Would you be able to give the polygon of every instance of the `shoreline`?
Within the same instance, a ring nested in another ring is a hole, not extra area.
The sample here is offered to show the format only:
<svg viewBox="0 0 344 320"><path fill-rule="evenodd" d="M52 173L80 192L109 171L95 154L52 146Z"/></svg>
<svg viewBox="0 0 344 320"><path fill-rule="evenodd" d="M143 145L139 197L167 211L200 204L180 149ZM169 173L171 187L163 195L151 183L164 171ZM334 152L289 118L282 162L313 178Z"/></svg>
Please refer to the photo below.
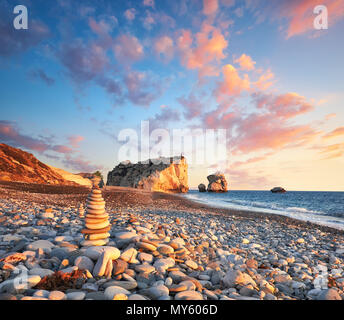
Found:
<svg viewBox="0 0 344 320"><path fill-rule="evenodd" d="M317 228L324 232L328 232L341 235L344 235L344 230L338 229L332 227L326 226L312 222L305 221L290 217L280 214L275 214L256 211L224 208L217 207L209 204L205 204L198 202L195 200L188 199L178 194L168 194L172 198L174 197L179 199L192 208L202 209L207 210L209 214L219 214L225 217L229 215L234 215L242 217L249 219L259 219L263 220L270 219L278 222L282 224L292 225L304 228ZM163 197L167 194L162 194L157 197Z"/></svg>
<svg viewBox="0 0 344 320"><path fill-rule="evenodd" d="M213 215L220 215L226 217L233 215L251 220L257 219L262 220L268 219L279 223L286 226L291 225L306 229L312 229L316 228L322 231L344 236L344 230L333 227L322 225L317 223L294 218L279 214L275 214L257 211L235 209L231 208L222 208L209 204L200 203L195 200L189 199L183 195L178 193L174 193L154 192L135 188L114 186L105 186L102 190L105 200L108 201L113 193L122 194L127 194L129 197L117 197L121 202L125 198L124 204L129 205L153 205L156 209L160 207L163 209L166 204L159 200L163 200L178 201L178 206L174 206L178 211L199 210L206 214ZM82 186L68 186L52 185L34 184L22 182L16 182L0 181L0 189L17 191L21 191L25 194L42 193L52 195L66 195L68 200L72 202L79 202L86 198L90 188ZM45 203L50 204L59 204L61 199L50 199ZM111 208L115 208L115 203L110 202ZM133 194L138 195L138 198L130 197ZM37 201L43 201L39 196ZM15 199L18 196L12 195ZM122 207L123 203L118 203Z"/></svg>

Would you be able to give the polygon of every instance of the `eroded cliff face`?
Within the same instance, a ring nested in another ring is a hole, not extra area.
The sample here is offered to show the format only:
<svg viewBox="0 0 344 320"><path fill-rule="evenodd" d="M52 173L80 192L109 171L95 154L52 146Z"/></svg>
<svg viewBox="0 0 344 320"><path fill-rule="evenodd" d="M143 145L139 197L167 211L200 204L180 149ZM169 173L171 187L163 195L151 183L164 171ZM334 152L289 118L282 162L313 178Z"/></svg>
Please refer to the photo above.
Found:
<svg viewBox="0 0 344 320"><path fill-rule="evenodd" d="M151 160L146 163L138 162L137 164L133 164L128 161L121 163L108 173L107 184L109 186L116 186L131 187L153 191L170 192L188 192L188 166L185 157L174 157L172 158L162 158Z"/></svg>
<svg viewBox="0 0 344 320"><path fill-rule="evenodd" d="M74 185L78 185L75 182L64 179L59 173L37 159L32 154L2 143L0 145L0 180L33 183L51 184Z"/></svg>

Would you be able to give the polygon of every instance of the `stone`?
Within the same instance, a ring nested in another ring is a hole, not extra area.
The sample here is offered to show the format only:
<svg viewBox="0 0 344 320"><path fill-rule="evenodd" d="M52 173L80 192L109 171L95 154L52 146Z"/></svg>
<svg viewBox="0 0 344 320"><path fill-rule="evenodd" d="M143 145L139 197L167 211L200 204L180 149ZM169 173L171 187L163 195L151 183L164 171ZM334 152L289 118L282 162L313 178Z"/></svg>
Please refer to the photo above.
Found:
<svg viewBox="0 0 344 320"><path fill-rule="evenodd" d="M136 265L135 267L135 271L139 272L150 273L156 270L154 266L147 264L143 264L141 265Z"/></svg>
<svg viewBox="0 0 344 320"><path fill-rule="evenodd" d="M29 274L32 275L37 275L41 277L42 278L46 276L48 276L54 273L54 271L48 269L40 268L33 268L29 270Z"/></svg>
<svg viewBox="0 0 344 320"><path fill-rule="evenodd" d="M207 178L209 182L207 189L208 192L227 192L227 182L225 177L224 174L220 173L214 173L216 174L209 175Z"/></svg>
<svg viewBox="0 0 344 320"><path fill-rule="evenodd" d="M41 278L40 276L36 275L31 275L21 274L15 278L6 280L0 283L0 294L1 292L14 293L20 293L25 291L34 287L40 282Z"/></svg>
<svg viewBox="0 0 344 320"><path fill-rule="evenodd" d="M108 255L111 260L116 260L120 255L120 251L116 247L108 246L93 246L87 248L84 254L87 257L95 261L98 260L98 259L103 252L106 251Z"/></svg>
<svg viewBox="0 0 344 320"><path fill-rule="evenodd" d="M339 294L336 289L331 288L329 289L321 290L321 291L317 297L316 299L319 300L342 300L341 296Z"/></svg>
<svg viewBox="0 0 344 320"><path fill-rule="evenodd" d="M157 251L161 253L161 254L165 254L166 255L174 253L174 249L171 246L163 244L157 247Z"/></svg>
<svg viewBox="0 0 344 320"><path fill-rule="evenodd" d="M138 294L131 294L128 299L129 300L147 300L147 298L142 295Z"/></svg>
<svg viewBox="0 0 344 320"><path fill-rule="evenodd" d="M154 258L152 254L141 252L138 255L138 259L142 262L146 262L151 263L153 262L153 258Z"/></svg>
<svg viewBox="0 0 344 320"><path fill-rule="evenodd" d="M66 294L64 292L55 290L56 291L51 291L48 297L49 300L66 300L67 298Z"/></svg>
<svg viewBox="0 0 344 320"><path fill-rule="evenodd" d="M47 240L36 240L38 241L31 242L31 243L27 245L26 249L29 250L33 250L44 249L42 250L46 253L50 253L53 247L55 247L55 245L51 242Z"/></svg>
<svg viewBox="0 0 344 320"><path fill-rule="evenodd" d="M199 192L206 192L206 186L202 183L198 185L198 188Z"/></svg>
<svg viewBox="0 0 344 320"><path fill-rule="evenodd" d="M67 293L67 300L84 300L85 296L86 298L86 293L82 291L75 291L77 292L73 292Z"/></svg>
<svg viewBox="0 0 344 320"><path fill-rule="evenodd" d="M40 297L47 298L49 297L50 291L46 290L36 290L33 295L35 297Z"/></svg>
<svg viewBox="0 0 344 320"><path fill-rule="evenodd" d="M152 244L145 242L139 242L138 241L137 246L140 248L144 250L150 251L154 251L158 248Z"/></svg>
<svg viewBox="0 0 344 320"><path fill-rule="evenodd" d="M88 299L95 300L107 300L106 296L105 296L104 292L98 291L96 292L90 292L86 293L86 296L84 300L90 300Z"/></svg>
<svg viewBox="0 0 344 320"><path fill-rule="evenodd" d="M129 263L135 263L136 261L137 250L134 248L130 248L126 250L120 255L120 257L121 259Z"/></svg>
<svg viewBox="0 0 344 320"><path fill-rule="evenodd" d="M128 263L125 261L121 259L118 259L113 261L113 276L115 276L124 273L128 267Z"/></svg>
<svg viewBox="0 0 344 320"><path fill-rule="evenodd" d="M185 266L186 264L189 268L193 269L197 269L198 267L197 263L192 260L188 259L190 260L186 260L185 262Z"/></svg>
<svg viewBox="0 0 344 320"><path fill-rule="evenodd" d="M186 291L180 292L175 295L175 300L203 300L203 298L202 294L196 291L193 291L190 290Z"/></svg>
<svg viewBox="0 0 344 320"><path fill-rule="evenodd" d="M169 289L164 285L158 285L150 288L145 291L148 296L155 300L160 298L163 296L168 296L169 294Z"/></svg>
<svg viewBox="0 0 344 320"><path fill-rule="evenodd" d="M0 300L17 300L16 296L8 293L0 293Z"/></svg>
<svg viewBox="0 0 344 320"><path fill-rule="evenodd" d="M117 286L109 286L111 287L107 287L104 292L104 295L107 300L113 300L114 296L117 294L122 294L129 295L131 294L130 291L127 290L121 287Z"/></svg>
<svg viewBox="0 0 344 320"><path fill-rule="evenodd" d="M161 258L156 260L153 265L156 269L158 272L165 273L167 269L174 266L175 264L175 263L174 259L170 258Z"/></svg>
<svg viewBox="0 0 344 320"><path fill-rule="evenodd" d="M123 288L127 290L132 290L136 288L137 286L137 282L135 281L120 281L112 280L103 284L103 287L106 288L111 286L115 286Z"/></svg>
<svg viewBox="0 0 344 320"><path fill-rule="evenodd" d="M237 285L239 285L244 286L248 284L252 284L253 286L257 286L256 285L255 281L251 278L251 276L246 273L242 272L238 270L229 269L225 276L222 280L223 284L228 288L232 288Z"/></svg>
<svg viewBox="0 0 344 320"><path fill-rule="evenodd" d="M120 186L137 188L151 191L186 192L188 191L188 176L187 172L188 166L184 156L176 156L174 157L161 157L158 159L149 159L146 164L140 163L134 164L129 161L119 163L113 170L108 173L107 180L107 186Z"/></svg>
<svg viewBox="0 0 344 320"><path fill-rule="evenodd" d="M88 270L92 273L94 267L94 263L93 262L89 257L85 256L80 256L76 258L74 263L78 268L80 270Z"/></svg>

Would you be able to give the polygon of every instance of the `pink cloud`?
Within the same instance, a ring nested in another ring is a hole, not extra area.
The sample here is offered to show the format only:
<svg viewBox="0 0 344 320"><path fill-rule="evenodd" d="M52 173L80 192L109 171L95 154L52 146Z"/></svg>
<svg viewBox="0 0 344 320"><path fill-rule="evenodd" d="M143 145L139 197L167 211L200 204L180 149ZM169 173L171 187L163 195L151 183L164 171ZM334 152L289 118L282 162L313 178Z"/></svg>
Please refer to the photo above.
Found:
<svg viewBox="0 0 344 320"><path fill-rule="evenodd" d="M314 30L313 23L315 16L313 12L314 7L319 4L324 5L327 7L329 18L329 24L333 25L344 16L344 2L341 0L324 0L318 3L313 0L305 0L297 1L287 1L285 9L280 13L290 19L289 25L287 31L287 38L297 35L299 35L311 30Z"/></svg>
<svg viewBox="0 0 344 320"><path fill-rule="evenodd" d="M126 75L124 79L125 84L127 89L127 97L133 104L145 107L149 106L151 102L161 95L164 89L164 83L160 79L156 79L153 75L147 72L130 71Z"/></svg>
<svg viewBox="0 0 344 320"><path fill-rule="evenodd" d="M90 17L88 22L90 27L93 32L101 36L103 35L107 35L109 33L114 29L115 25L117 25L118 22L116 18L117 17L111 16L105 21L106 20L101 20L97 22L95 19L91 18Z"/></svg>
<svg viewBox="0 0 344 320"><path fill-rule="evenodd" d="M218 9L218 0L203 0L203 13L206 15L211 15L215 13Z"/></svg>
<svg viewBox="0 0 344 320"><path fill-rule="evenodd" d="M245 71L250 71L255 69L255 66L256 62L252 60L253 59L249 56L245 54L242 54L239 58L235 59L234 62L235 63L239 64L241 69Z"/></svg>
<svg viewBox="0 0 344 320"><path fill-rule="evenodd" d="M223 96L238 96L244 91L248 91L250 88L250 81L246 73L243 78L240 77L237 70L233 65L227 64L222 68L223 78L222 82L218 82L217 88L215 89L214 93L217 98L217 101L221 101Z"/></svg>
<svg viewBox="0 0 344 320"><path fill-rule="evenodd" d="M210 76L215 76L219 74L219 65L226 56L224 51L227 47L228 43L219 29L205 22L203 24L200 32L195 34L195 42L192 35L189 30L182 30L180 35L177 40L177 44L181 55L181 63L188 69L195 69L199 71L199 77Z"/></svg>
<svg viewBox="0 0 344 320"><path fill-rule="evenodd" d="M51 139L47 138L35 138L21 133L19 129L16 127L15 123L7 121L1 120L0 123L0 140L1 140L15 147L22 148L43 153L49 151L53 151L62 154L69 154L74 153L78 142L80 142L82 137L77 135L69 137L69 145L56 145L52 143Z"/></svg>
<svg viewBox="0 0 344 320"><path fill-rule="evenodd" d="M113 47L115 55L119 62L124 63L131 63L136 61L142 58L144 54L143 47L140 43L138 39L135 37L127 34L123 34L123 35L118 36Z"/></svg>
<svg viewBox="0 0 344 320"><path fill-rule="evenodd" d="M265 91L273 85L275 81L274 78L275 76L273 72L269 69L262 74L260 76L258 80L252 83L256 88L262 91Z"/></svg>
<svg viewBox="0 0 344 320"><path fill-rule="evenodd" d="M205 107L202 101L193 94L191 94L187 97L183 96L178 98L177 100L184 108L185 109L184 116L186 119L190 120L201 115L203 112Z"/></svg>
<svg viewBox="0 0 344 320"><path fill-rule="evenodd" d="M252 94L258 108L264 108L270 111L272 115L282 119L288 119L314 110L314 106L307 102L306 98L296 93L293 92L289 93L279 95L258 93Z"/></svg>
<svg viewBox="0 0 344 320"><path fill-rule="evenodd" d="M155 3L154 0L144 0L143 3L144 6L147 6L154 7Z"/></svg>
<svg viewBox="0 0 344 320"><path fill-rule="evenodd" d="M339 127L335 129L324 136L323 138L327 139L336 137L344 135L344 127Z"/></svg>
<svg viewBox="0 0 344 320"><path fill-rule="evenodd" d="M73 135L68 137L69 144L74 148L78 148L79 147L79 143L84 140L84 137L79 135Z"/></svg>
<svg viewBox="0 0 344 320"><path fill-rule="evenodd" d="M129 8L131 9L127 9L124 13L125 18L130 21L133 21L135 19L136 13L137 13L135 8Z"/></svg>
<svg viewBox="0 0 344 320"><path fill-rule="evenodd" d="M174 51L174 44L173 39L167 36L163 36L156 39L154 45L154 49L157 54L157 55L161 56L160 55L164 56L167 60L168 62L171 58L172 59Z"/></svg>

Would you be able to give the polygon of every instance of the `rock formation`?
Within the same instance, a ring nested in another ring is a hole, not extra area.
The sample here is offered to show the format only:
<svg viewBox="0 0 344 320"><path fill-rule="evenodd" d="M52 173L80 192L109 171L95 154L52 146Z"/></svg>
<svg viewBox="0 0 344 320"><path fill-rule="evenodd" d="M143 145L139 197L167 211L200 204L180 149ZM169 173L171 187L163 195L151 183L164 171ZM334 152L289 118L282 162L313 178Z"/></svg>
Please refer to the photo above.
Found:
<svg viewBox="0 0 344 320"><path fill-rule="evenodd" d="M203 184L199 184L198 186L199 192L206 192L206 186Z"/></svg>
<svg viewBox="0 0 344 320"><path fill-rule="evenodd" d="M101 191L98 186L95 185L92 190L87 199L86 204L85 228L81 231L85 236L85 240L80 244L83 246L102 246L107 244L110 236L108 232L111 228L110 224L108 220L108 215L105 210L105 202L102 196Z"/></svg>
<svg viewBox="0 0 344 320"><path fill-rule="evenodd" d="M31 154L29 153L2 143L0 143L0 180L7 181L20 182L61 185L78 185L77 183L65 179L57 172L47 165L41 162Z"/></svg>
<svg viewBox="0 0 344 320"><path fill-rule="evenodd" d="M131 187L153 191L172 192L188 192L188 175L187 171L188 167L185 157L181 156L182 157L161 158L153 160L149 159L147 163L139 162L135 165L128 161L123 162L116 166L113 170L108 173L107 182L107 186L116 186Z"/></svg>
<svg viewBox="0 0 344 320"><path fill-rule="evenodd" d="M209 192L227 192L227 182L225 178L224 174L218 173L214 173L216 174L209 175L207 178L209 182L207 190Z"/></svg>
<svg viewBox="0 0 344 320"><path fill-rule="evenodd" d="M286 191L284 188L280 187L275 187L269 191L273 192L271 193L285 193Z"/></svg>

